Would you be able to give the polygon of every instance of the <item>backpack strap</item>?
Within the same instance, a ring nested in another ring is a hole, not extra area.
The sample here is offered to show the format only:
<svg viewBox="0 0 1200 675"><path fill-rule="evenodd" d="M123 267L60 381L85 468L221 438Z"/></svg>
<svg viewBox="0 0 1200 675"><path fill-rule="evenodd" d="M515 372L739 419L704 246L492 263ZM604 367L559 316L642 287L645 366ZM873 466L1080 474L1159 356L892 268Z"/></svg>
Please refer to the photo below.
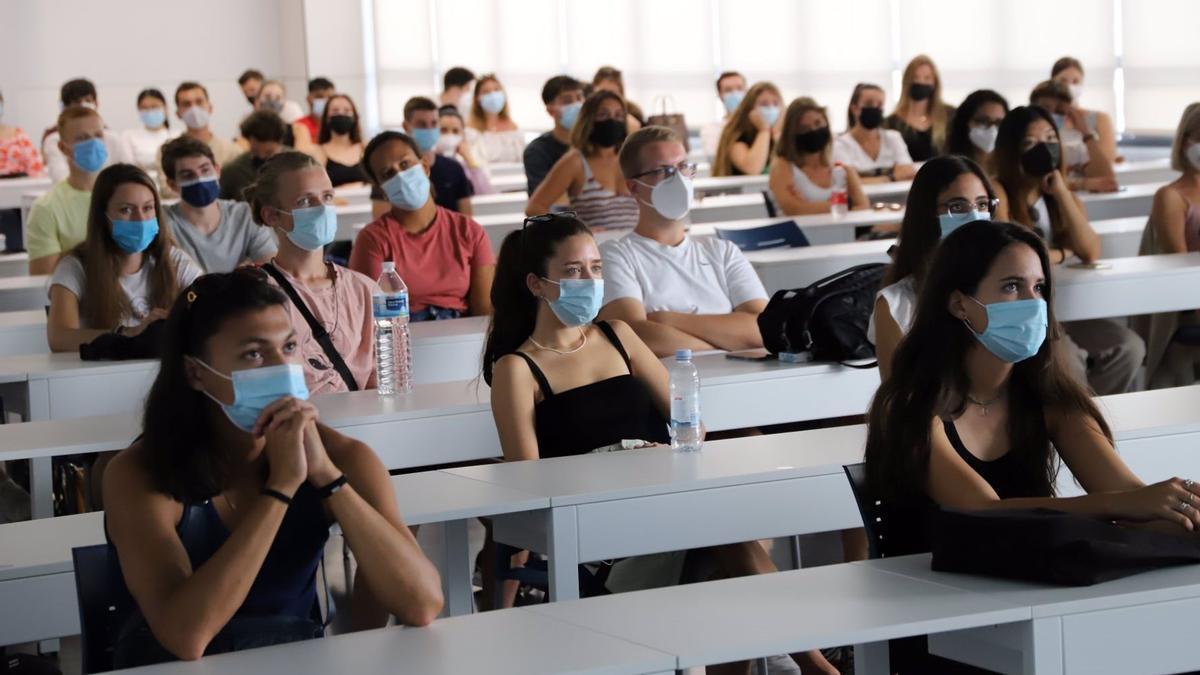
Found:
<svg viewBox="0 0 1200 675"><path fill-rule="evenodd" d="M282 273L271 263L267 263L261 266L285 293L299 312L309 327L315 339L329 359L333 367L344 381L350 391L358 391L359 387L343 358L334 345L328 332L320 322L313 315L295 289Z"/></svg>

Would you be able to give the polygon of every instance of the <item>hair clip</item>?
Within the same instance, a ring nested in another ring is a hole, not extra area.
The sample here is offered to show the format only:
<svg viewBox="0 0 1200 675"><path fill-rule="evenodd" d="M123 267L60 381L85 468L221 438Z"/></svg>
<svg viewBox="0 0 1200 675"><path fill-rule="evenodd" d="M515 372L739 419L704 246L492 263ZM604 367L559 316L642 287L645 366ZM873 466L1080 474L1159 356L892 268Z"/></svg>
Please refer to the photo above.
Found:
<svg viewBox="0 0 1200 675"><path fill-rule="evenodd" d="M194 303L197 298L197 293L193 290L188 290L186 294L186 299L189 306Z"/></svg>

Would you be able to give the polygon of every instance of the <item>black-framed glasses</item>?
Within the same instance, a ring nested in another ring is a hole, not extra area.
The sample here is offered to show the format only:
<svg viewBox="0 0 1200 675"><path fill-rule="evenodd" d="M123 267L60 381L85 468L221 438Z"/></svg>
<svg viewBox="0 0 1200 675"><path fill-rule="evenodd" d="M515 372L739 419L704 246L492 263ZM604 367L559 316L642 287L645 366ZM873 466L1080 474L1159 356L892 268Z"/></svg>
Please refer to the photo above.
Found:
<svg viewBox="0 0 1200 675"><path fill-rule="evenodd" d="M694 178L696 174L698 165L694 162L684 161L675 165L661 166L632 176L631 180L639 179L653 174L662 173L664 180L673 177L677 172L687 178Z"/></svg>
<svg viewBox="0 0 1200 675"><path fill-rule="evenodd" d="M973 201L962 198L955 198L941 204L939 208L944 208L948 214L961 215L967 214L973 211L982 212L993 213L1000 201L996 198L980 198Z"/></svg>

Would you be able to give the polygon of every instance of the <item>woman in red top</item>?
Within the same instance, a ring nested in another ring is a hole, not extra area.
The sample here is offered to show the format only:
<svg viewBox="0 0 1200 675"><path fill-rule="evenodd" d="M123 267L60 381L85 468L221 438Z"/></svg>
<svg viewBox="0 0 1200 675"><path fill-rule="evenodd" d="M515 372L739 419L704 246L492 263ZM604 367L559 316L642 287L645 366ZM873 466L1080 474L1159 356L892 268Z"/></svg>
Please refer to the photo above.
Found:
<svg viewBox="0 0 1200 675"><path fill-rule="evenodd" d="M408 287L412 320L419 321L492 314L491 293L495 259L489 239L481 226L468 216L436 206L432 196L429 178L432 153L422 156L414 140L399 132L385 131L371 140L364 151L363 164L367 177L384 192L392 206L388 212L369 224L357 235L350 260L350 268L373 278L379 278L383 261L395 261L397 271Z"/></svg>
<svg viewBox="0 0 1200 675"><path fill-rule="evenodd" d="M13 177L24 175L29 176L41 176L44 172L44 166L37 148L21 128L0 123L0 178ZM3 120L4 102L2 93L0 93L0 120Z"/></svg>

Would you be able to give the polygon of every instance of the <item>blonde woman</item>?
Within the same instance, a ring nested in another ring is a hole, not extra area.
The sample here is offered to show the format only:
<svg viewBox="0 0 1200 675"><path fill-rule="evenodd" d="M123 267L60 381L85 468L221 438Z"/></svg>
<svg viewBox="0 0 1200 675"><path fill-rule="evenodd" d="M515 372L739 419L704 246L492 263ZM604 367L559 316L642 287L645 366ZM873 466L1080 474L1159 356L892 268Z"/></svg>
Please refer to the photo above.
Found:
<svg viewBox="0 0 1200 675"><path fill-rule="evenodd" d="M713 176L759 175L767 172L770 157L780 133L779 119L782 106L782 97L777 87L769 82L761 82L752 86L734 112L722 132L713 166Z"/></svg>
<svg viewBox="0 0 1200 675"><path fill-rule="evenodd" d="M945 104L942 99L942 83L935 63L927 55L918 55L909 62L903 73L901 95L896 107L885 121L885 127L901 132L913 161L923 162L944 152L948 127L955 111L954 107Z"/></svg>
<svg viewBox="0 0 1200 675"><path fill-rule="evenodd" d="M479 133L478 147L475 153L483 164L500 163L519 163L523 161L523 153L525 145L524 134L510 117L509 106L505 90L495 74L487 74L480 77L476 85L468 126Z"/></svg>

